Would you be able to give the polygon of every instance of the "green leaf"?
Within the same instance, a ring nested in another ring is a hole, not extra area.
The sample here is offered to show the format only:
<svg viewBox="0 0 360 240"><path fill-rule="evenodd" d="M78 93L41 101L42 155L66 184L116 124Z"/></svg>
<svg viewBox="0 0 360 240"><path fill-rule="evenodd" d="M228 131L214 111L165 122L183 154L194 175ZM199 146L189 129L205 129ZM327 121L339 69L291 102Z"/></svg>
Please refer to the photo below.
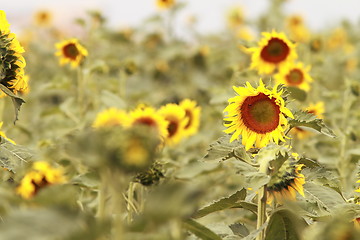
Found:
<svg viewBox="0 0 360 240"><path fill-rule="evenodd" d="M17 96L10 90L7 87L2 84L0 84L0 90L1 90L7 95L11 97L14 107L15 114L14 125L18 118L18 114L20 110L21 105L26 102L23 99Z"/></svg>
<svg viewBox="0 0 360 240"><path fill-rule="evenodd" d="M312 183L308 183L304 184L304 192L305 196L308 200L316 202L322 207L326 210L330 212L331 211L337 206L345 203L345 201L339 193L331 188Z"/></svg>
<svg viewBox="0 0 360 240"><path fill-rule="evenodd" d="M248 235L244 238L241 240L253 240L258 236L261 231L267 227L268 223L269 222L265 222L260 228L255 230Z"/></svg>
<svg viewBox="0 0 360 240"><path fill-rule="evenodd" d="M4 138L0 136L0 166L9 170L13 172L16 172L17 167L21 166L21 165L26 163L33 157L34 153L28 149L22 146L13 144Z"/></svg>
<svg viewBox="0 0 360 240"><path fill-rule="evenodd" d="M220 199L220 200L215 202L210 205L203 208L196 212L192 217L196 219L196 218L200 218L214 212L223 210L231 208L238 206L238 201L240 200L244 200L246 196L246 191L247 190L243 189L239 191L238 191L229 197Z"/></svg>
<svg viewBox="0 0 360 240"><path fill-rule="evenodd" d="M306 100L307 94L305 91L300 89L296 87L287 87L287 91L288 91L290 97L297 100L302 102Z"/></svg>
<svg viewBox="0 0 360 240"><path fill-rule="evenodd" d="M291 128L296 127L306 127L311 128L321 133L330 137L337 137L334 133L330 128L326 126L322 119L317 119L315 115L304 111L298 111L294 114L295 118L296 119L293 119L289 120L289 125L290 123Z"/></svg>
<svg viewBox="0 0 360 240"><path fill-rule="evenodd" d="M250 158L246 152L244 147L240 142L236 140L231 143L230 142L230 135L225 135L220 138L214 143L211 144L209 149L208 152L204 158L206 160L218 160L223 161L234 157L234 158L245 161L246 162L251 162Z"/></svg>
<svg viewBox="0 0 360 240"><path fill-rule="evenodd" d="M189 219L184 222L184 228L191 232L195 235L201 239L206 240L221 240L221 237L220 237L212 231L206 227L192 219Z"/></svg>
<svg viewBox="0 0 360 240"><path fill-rule="evenodd" d="M292 212L286 209L281 209L274 212L271 216L266 231L265 240L272 240L276 239L287 240L300 240L300 238L302 231L307 225L304 219L300 218Z"/></svg>
<svg viewBox="0 0 360 240"><path fill-rule="evenodd" d="M249 230L245 227L245 225L240 223L236 223L229 226L229 227L232 231L234 234L239 236L244 237L250 234Z"/></svg>

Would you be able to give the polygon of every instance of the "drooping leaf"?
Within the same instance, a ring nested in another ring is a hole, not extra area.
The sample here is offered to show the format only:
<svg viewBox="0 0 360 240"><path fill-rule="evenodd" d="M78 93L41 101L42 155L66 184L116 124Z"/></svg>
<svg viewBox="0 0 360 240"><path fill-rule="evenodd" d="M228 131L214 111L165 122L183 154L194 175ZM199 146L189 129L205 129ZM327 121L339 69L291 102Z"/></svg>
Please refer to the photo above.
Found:
<svg viewBox="0 0 360 240"><path fill-rule="evenodd" d="M244 237L248 235L249 235L250 232L249 231L244 224L238 223L236 223L229 226L229 227L233 232L234 234L239 236Z"/></svg>
<svg viewBox="0 0 360 240"><path fill-rule="evenodd" d="M246 196L246 191L247 190L243 189L239 191L238 191L229 197L225 198L223 198L201 209L195 213L192 217L196 219L196 218L200 218L214 212L223 210L231 208L238 205L239 200L244 200Z"/></svg>
<svg viewBox="0 0 360 240"><path fill-rule="evenodd" d="M0 90L1 90L7 95L10 97L11 97L14 107L15 114L14 123L18 120L18 114L20 110L21 105L26 102L23 99L17 96L5 86L2 84L0 84Z"/></svg>
<svg viewBox="0 0 360 240"><path fill-rule="evenodd" d="M184 224L185 229L186 229L201 239L206 240L221 240L221 237L216 234L212 231L203 225L199 223L192 219L189 219L185 221Z"/></svg>
<svg viewBox="0 0 360 240"><path fill-rule="evenodd" d="M13 172L16 172L16 168L21 165L26 163L33 157L34 153L30 150L22 146L13 144L4 138L0 136L0 167L6 168L7 169Z"/></svg>
<svg viewBox="0 0 360 240"><path fill-rule="evenodd" d="M274 212L271 216L266 231L265 240L272 240L276 239L287 240L300 240L301 235L302 231L307 225L304 219L300 218L294 213L289 210L285 209L281 209Z"/></svg>
<svg viewBox="0 0 360 240"><path fill-rule="evenodd" d="M298 111L294 114L295 118L296 119L293 119L289 120L289 125L290 123L291 128L296 127L306 127L311 128L321 133L330 137L337 137L334 133L330 128L326 126L322 119L318 119L315 115L304 111Z"/></svg>
<svg viewBox="0 0 360 240"><path fill-rule="evenodd" d="M298 100L302 102L306 100L307 94L305 91L300 89L296 87L287 87L287 91L288 91L290 97L294 99Z"/></svg>
<svg viewBox="0 0 360 240"><path fill-rule="evenodd" d="M210 148L208 152L204 158L206 160L219 160L221 161L229 159L233 157L247 162L251 162L250 158L247 154L244 147L240 142L236 140L231 143L230 142L230 135L225 135L217 140L215 143L210 144Z"/></svg>

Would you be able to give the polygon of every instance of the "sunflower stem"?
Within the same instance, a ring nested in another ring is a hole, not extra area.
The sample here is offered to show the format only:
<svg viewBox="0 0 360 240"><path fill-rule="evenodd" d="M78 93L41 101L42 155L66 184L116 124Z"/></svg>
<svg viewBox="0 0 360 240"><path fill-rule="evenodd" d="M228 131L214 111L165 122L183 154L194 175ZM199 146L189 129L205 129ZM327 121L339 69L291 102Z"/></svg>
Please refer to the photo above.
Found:
<svg viewBox="0 0 360 240"><path fill-rule="evenodd" d="M108 175L106 171L103 171L100 176L101 176L101 182L100 187L98 193L98 205L97 214L96 214L100 219L104 219L105 217L106 198L108 190Z"/></svg>
<svg viewBox="0 0 360 240"><path fill-rule="evenodd" d="M80 116L83 116L84 112L84 82L83 69L80 65L77 70L77 98L80 111Z"/></svg>
<svg viewBox="0 0 360 240"><path fill-rule="evenodd" d="M133 210L137 211L136 210L134 206L134 194L136 186L135 184L137 184L134 182L130 182L128 190L127 199L127 208L128 212L127 219L129 224L132 221L133 217Z"/></svg>
<svg viewBox="0 0 360 240"><path fill-rule="evenodd" d="M267 185L265 185L261 187L258 192L258 202L257 207L258 205L257 214L257 229L260 229L266 221L266 211L267 191ZM268 161L262 161L264 162L260 162L259 172L263 173L268 174ZM259 234L256 239L257 240L263 240L265 237L265 229L263 229Z"/></svg>

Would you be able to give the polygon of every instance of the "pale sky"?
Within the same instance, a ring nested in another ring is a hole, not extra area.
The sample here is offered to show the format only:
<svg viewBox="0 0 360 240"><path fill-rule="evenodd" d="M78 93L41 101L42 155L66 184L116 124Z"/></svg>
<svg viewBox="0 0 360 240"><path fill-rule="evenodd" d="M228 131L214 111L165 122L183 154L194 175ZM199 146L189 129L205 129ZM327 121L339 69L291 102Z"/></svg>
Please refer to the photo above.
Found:
<svg viewBox="0 0 360 240"><path fill-rule="evenodd" d="M155 0L132 0L128 1L116 0L16 0L6 1L2 0L1 9L7 13L7 17L13 28L18 29L32 20L31 16L37 9L48 9L52 11L56 11L54 15L56 23L61 24L71 24L74 17L82 15L87 10L95 9L99 10L107 17L109 26L117 27L138 25L145 18L154 14L157 10L154 4ZM252 19L267 10L268 0L178 0L187 4L186 8L182 10L177 18L178 28L184 25L185 19L191 15L197 16L198 20L197 29L202 32L215 32L221 30L225 25L224 17L229 7L237 5L243 7L246 17ZM297 13L302 15L312 30L317 30L325 26L330 27L335 25L342 19L347 19L353 22L359 22L360 16L360 0L289 0L285 5L285 11L289 13Z"/></svg>

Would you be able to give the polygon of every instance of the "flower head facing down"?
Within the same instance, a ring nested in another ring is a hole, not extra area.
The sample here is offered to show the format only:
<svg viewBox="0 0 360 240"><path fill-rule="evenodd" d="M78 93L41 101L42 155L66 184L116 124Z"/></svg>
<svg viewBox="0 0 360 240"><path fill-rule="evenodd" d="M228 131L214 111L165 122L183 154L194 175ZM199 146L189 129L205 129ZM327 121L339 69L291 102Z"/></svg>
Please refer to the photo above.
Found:
<svg viewBox="0 0 360 240"><path fill-rule="evenodd" d="M313 80L309 74L310 67L308 66L304 66L304 64L300 62L297 63L289 64L289 65L280 69L279 73L275 74L274 78L275 78L276 82L279 83L283 84L287 86L296 87L301 89L307 92L310 88L310 84Z"/></svg>
<svg viewBox="0 0 360 240"><path fill-rule="evenodd" d="M247 52L251 54L251 64L250 68L258 70L259 74L271 74L276 68L280 68L285 65L293 61L297 58L297 54L295 50L295 44L291 43L287 38L284 33L280 33L274 31L270 32L262 32L263 37L258 43L258 47L246 49L246 53Z"/></svg>
<svg viewBox="0 0 360 240"><path fill-rule="evenodd" d="M132 126L140 125L150 127L148 128L154 129L159 136L163 139L165 139L168 135L167 126L168 128L168 121L152 107L144 106L139 105L135 110L134 110L129 113L130 121L129 125Z"/></svg>
<svg viewBox="0 0 360 240"><path fill-rule="evenodd" d="M185 110L178 105L177 104L169 103L159 109L159 114L163 116L168 123L167 129L168 135L166 141L166 143L170 145L174 145L180 142L184 135L184 131L185 127L188 122Z"/></svg>
<svg viewBox="0 0 360 240"><path fill-rule="evenodd" d="M54 55L59 56L60 60L60 65L64 65L65 64L70 63L72 67L78 67L83 61L88 54L88 51L79 43L77 39L73 38L73 39L66 40L59 43L55 45L58 50Z"/></svg>
<svg viewBox="0 0 360 240"><path fill-rule="evenodd" d="M267 186L268 194L268 198L267 203L271 203L273 201L274 197L278 203L282 203L285 200L296 200L296 192L298 192L301 196L305 196L304 195L303 185L305 184L305 179L304 175L300 173L301 170L304 165L302 164L295 164L295 162L285 161L278 171L278 173L273 176Z"/></svg>
<svg viewBox="0 0 360 240"><path fill-rule="evenodd" d="M293 115L289 109L285 107L285 100L281 97L282 91L278 92L276 86L271 90L267 89L260 79L260 85L256 88L252 87L249 82L246 83L246 87L233 87L238 96L228 99L229 104L223 111L228 113L224 116L225 125L228 128L223 132L228 133L233 133L230 142L242 136L242 143L248 151L255 143L255 146L260 148L266 146L271 140L278 144L279 141L285 141L284 136L284 131L287 126L287 117L293 118Z"/></svg>
<svg viewBox="0 0 360 240"><path fill-rule="evenodd" d="M55 168L51 167L48 163L43 161L39 161L34 163L31 171L26 174L21 181L19 186L16 188L16 192L24 198L28 199L36 195L38 191L47 186L55 184L60 184L66 181L61 168Z"/></svg>
<svg viewBox="0 0 360 240"><path fill-rule="evenodd" d="M175 5L175 0L156 0L156 4L159 9L168 9Z"/></svg>
<svg viewBox="0 0 360 240"><path fill-rule="evenodd" d="M128 114L124 111L119 109L113 108L109 108L97 114L95 121L93 123L93 127L96 128L106 127L123 126L127 126L128 124Z"/></svg>
<svg viewBox="0 0 360 240"><path fill-rule="evenodd" d="M184 99L184 100L180 102L179 106L184 109L185 113L185 118L187 119L187 123L184 128L184 135L189 136L191 136L198 132L200 121L200 116L201 108L199 107L195 101L188 99Z"/></svg>
<svg viewBox="0 0 360 240"><path fill-rule="evenodd" d="M4 11L0 10L0 46L1 50L0 55L2 70L1 78L0 83L6 87L15 94L18 92L26 92L28 88L27 78L24 74L24 69L26 65L25 59L22 55L24 52L24 50L15 34L10 32L10 25L6 19L6 15ZM5 96L5 94L1 92L0 97Z"/></svg>

